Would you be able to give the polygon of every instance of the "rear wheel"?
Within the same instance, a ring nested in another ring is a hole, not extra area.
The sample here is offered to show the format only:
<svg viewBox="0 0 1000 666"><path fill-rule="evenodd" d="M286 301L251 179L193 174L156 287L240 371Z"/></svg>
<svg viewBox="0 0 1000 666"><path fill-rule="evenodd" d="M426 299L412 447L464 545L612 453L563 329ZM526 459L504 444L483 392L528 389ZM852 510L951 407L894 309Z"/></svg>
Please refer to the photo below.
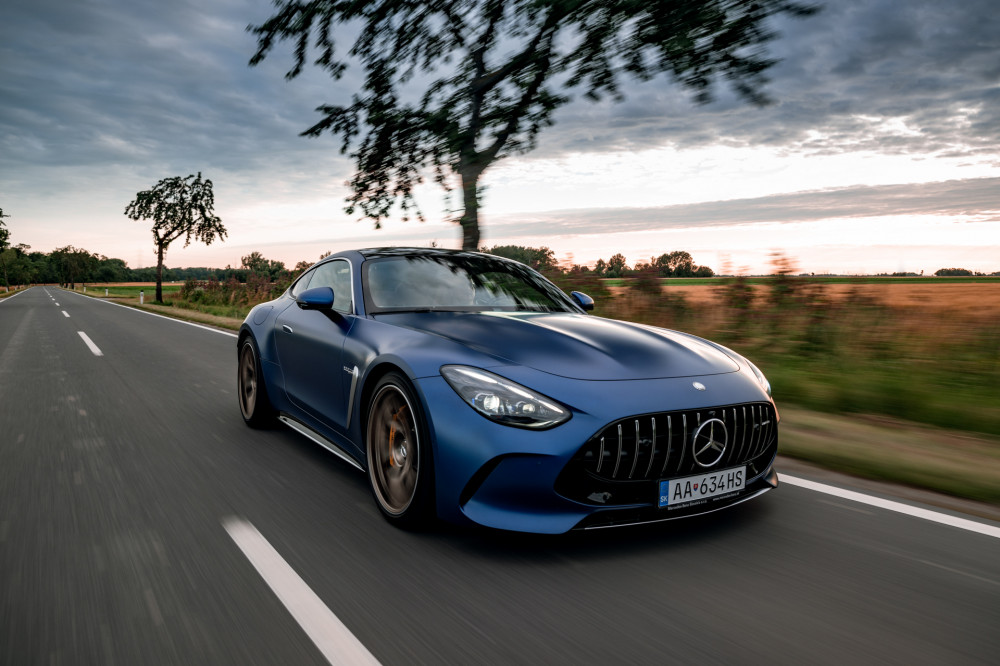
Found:
<svg viewBox="0 0 1000 666"><path fill-rule="evenodd" d="M374 389L367 413L366 441L369 482L380 510L390 522L401 527L415 528L425 525L433 515L433 465L429 443L424 436L426 430L422 414L408 382L401 374L393 372L382 378Z"/></svg>
<svg viewBox="0 0 1000 666"><path fill-rule="evenodd" d="M274 412L269 400L262 373L258 350L253 338L248 335L243 341L240 346L238 366L238 396L241 413L246 424L255 428L262 428L271 425L274 419Z"/></svg>

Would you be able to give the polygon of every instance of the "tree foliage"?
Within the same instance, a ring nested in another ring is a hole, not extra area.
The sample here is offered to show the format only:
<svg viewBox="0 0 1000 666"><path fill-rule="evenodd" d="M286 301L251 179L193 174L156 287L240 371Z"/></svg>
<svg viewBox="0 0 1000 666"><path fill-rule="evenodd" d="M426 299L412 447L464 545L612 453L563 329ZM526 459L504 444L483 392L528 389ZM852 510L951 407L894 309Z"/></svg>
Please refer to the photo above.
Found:
<svg viewBox="0 0 1000 666"><path fill-rule="evenodd" d="M515 260L536 270L543 271L556 270L558 266L553 250L546 247L536 248L512 245L498 246L490 248L481 248L482 252Z"/></svg>
<svg viewBox="0 0 1000 666"><path fill-rule="evenodd" d="M84 282L91 275L98 263L98 258L86 250L69 245L65 247L54 249L50 255L50 260L59 279L59 283L67 285L74 289L77 282Z"/></svg>
<svg viewBox="0 0 1000 666"><path fill-rule="evenodd" d="M313 63L340 80L351 62L337 51L334 35L342 24L358 36L346 53L364 69L364 81L349 103L320 105L321 120L302 133L310 137L330 132L342 139L342 152L349 152L356 165L346 212L359 211L379 228L397 202L406 220L411 211L423 220L412 194L427 170L432 170L438 183L448 188L456 176L463 195L463 249L474 250L479 246L480 178L485 169L501 158L533 149L540 131L553 123L553 113L578 91L594 101L606 96L622 100L621 84L628 78L647 81L663 73L691 91L699 102L709 101L718 78L726 79L740 96L755 104L763 103L764 72L774 63L762 49L774 36L766 27L766 18L781 13L806 14L812 11L789 0L276 0L277 11L262 24L247 27L259 41L250 66L260 63L279 41L294 42L294 63L285 78L297 78L314 52ZM408 93L417 86L424 91L418 98Z"/></svg>
<svg viewBox="0 0 1000 666"><path fill-rule="evenodd" d="M660 275L664 277L714 277L714 271L709 267L696 265L691 255L685 251L673 251L652 259L652 266L657 269Z"/></svg>
<svg viewBox="0 0 1000 666"><path fill-rule="evenodd" d="M287 272L284 263L279 261L266 259L259 251L255 251L247 256L241 257L242 267L254 274L272 280Z"/></svg>
<svg viewBox="0 0 1000 666"><path fill-rule="evenodd" d="M152 231L157 250L156 301L162 302L162 277L164 255L169 244L183 236L186 248L193 238L209 245L217 238L225 239L227 233L219 217L214 214L214 196L212 180L203 179L200 172L195 176L163 178L151 189L138 192L135 199L125 208L125 215L134 220L153 220Z"/></svg>
<svg viewBox="0 0 1000 666"><path fill-rule="evenodd" d="M608 260L605 272L605 276L611 278L616 278L623 277L629 269L625 256L621 253L617 253Z"/></svg>
<svg viewBox="0 0 1000 666"><path fill-rule="evenodd" d="M5 261L4 252L10 247L10 232L3 221L4 217L10 217L9 215L5 215L2 208L0 208L0 266L3 270L3 275L4 285L8 286L9 284L7 272L7 262Z"/></svg>

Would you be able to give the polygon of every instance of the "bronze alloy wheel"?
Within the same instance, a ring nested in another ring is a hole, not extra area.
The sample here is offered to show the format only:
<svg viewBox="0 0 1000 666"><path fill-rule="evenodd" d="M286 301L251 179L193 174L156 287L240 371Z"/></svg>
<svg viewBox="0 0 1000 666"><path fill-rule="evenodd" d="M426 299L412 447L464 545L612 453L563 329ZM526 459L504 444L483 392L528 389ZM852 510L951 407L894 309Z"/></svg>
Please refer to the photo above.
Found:
<svg viewBox="0 0 1000 666"><path fill-rule="evenodd" d="M257 382L258 382L255 356L252 343L248 340L242 345L239 361L238 390L240 407L244 419L249 421L253 418L257 399Z"/></svg>
<svg viewBox="0 0 1000 666"><path fill-rule="evenodd" d="M375 496L384 512L391 518L401 518L407 513L416 498L421 477L421 451L417 419L408 396L401 387L391 381L383 384L377 391L371 403L367 431L369 476Z"/></svg>
<svg viewBox="0 0 1000 666"><path fill-rule="evenodd" d="M266 428L273 424L275 413L270 403L263 377L256 344L252 337L246 337L239 346L237 388L238 398L242 415L246 424L255 428Z"/></svg>

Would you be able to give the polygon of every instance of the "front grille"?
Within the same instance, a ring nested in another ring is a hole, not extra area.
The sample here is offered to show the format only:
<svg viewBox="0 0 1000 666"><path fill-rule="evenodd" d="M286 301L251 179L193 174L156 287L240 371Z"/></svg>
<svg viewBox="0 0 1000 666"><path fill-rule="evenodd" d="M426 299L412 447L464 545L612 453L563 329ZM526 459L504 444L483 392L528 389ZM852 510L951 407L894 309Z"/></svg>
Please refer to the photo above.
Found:
<svg viewBox="0 0 1000 666"><path fill-rule="evenodd" d="M656 491L652 488L657 480L680 477L740 465L748 465L748 480L765 471L777 450L777 417L772 403L749 403L707 409L656 413L631 417L611 423L586 442L566 466L557 483L557 492L577 501L600 504L616 504L652 501ZM699 426L715 418L724 424L727 435L726 449L716 461L701 459L705 466L695 460L692 440Z"/></svg>

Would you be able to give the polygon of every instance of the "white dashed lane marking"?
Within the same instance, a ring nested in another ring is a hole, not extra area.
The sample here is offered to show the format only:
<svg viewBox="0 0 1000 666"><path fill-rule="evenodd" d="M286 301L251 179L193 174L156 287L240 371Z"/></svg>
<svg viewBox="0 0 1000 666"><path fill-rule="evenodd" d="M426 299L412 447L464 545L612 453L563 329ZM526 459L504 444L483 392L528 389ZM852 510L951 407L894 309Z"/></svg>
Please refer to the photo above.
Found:
<svg viewBox="0 0 1000 666"><path fill-rule="evenodd" d="M103 353L97 345L82 331L78 331L79 335L88 347L92 353L96 356L103 356Z"/></svg>
<svg viewBox="0 0 1000 666"><path fill-rule="evenodd" d="M308 586L253 525L244 520L234 517L223 520L223 527L290 613L331 665L379 665L378 661Z"/></svg>

